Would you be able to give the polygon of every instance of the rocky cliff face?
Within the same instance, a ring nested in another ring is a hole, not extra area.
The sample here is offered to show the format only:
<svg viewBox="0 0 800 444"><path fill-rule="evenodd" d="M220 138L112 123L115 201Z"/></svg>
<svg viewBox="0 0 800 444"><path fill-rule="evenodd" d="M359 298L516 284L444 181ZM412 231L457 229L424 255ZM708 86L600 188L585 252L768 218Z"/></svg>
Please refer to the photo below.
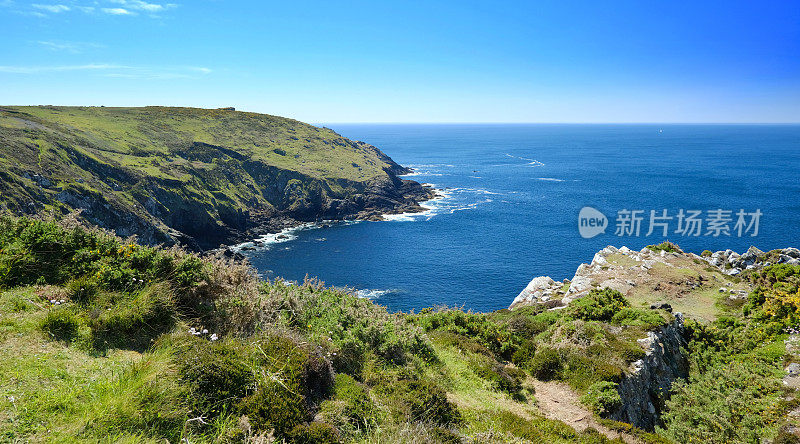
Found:
<svg viewBox="0 0 800 444"><path fill-rule="evenodd" d="M687 360L680 347L686 346L683 334L683 316L676 312L674 321L670 324L648 333L648 337L638 340L645 350L646 356L632 363L617 388L623 403L620 409L610 414L609 418L630 424L646 430L653 430L660 422L659 414L663 407L673 383L678 379L687 377L689 369Z"/></svg>
<svg viewBox="0 0 800 444"><path fill-rule="evenodd" d="M61 212L80 210L84 219L124 236L137 235L141 244L180 243L196 249L207 249L242 241L304 222L351 219L381 219L381 214L421 211L420 202L434 197L434 190L397 176L409 172L372 145L344 138L333 131L284 118L225 109L214 110L183 108L0 107L0 209L17 214L32 214L43 210Z"/></svg>

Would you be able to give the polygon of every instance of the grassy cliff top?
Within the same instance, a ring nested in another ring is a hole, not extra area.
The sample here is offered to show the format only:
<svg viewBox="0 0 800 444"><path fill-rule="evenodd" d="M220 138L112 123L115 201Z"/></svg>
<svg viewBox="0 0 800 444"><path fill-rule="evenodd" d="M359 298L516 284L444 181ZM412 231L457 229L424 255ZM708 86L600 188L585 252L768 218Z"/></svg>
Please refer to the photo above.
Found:
<svg viewBox="0 0 800 444"><path fill-rule="evenodd" d="M135 167L150 174L167 178L182 179L181 169L172 167L191 161L175 157L175 152L186 145L196 142L227 148L242 156L274 166L299 172L312 177L361 181L384 175L383 168L391 166L380 152L366 144L349 140L326 128L321 128L283 117L224 109L208 109L173 107L124 107L0 106L0 130L15 129L29 130L17 136L37 144L36 130L54 131L84 138L90 143L89 149L124 166ZM196 163L211 163L201 160L190 160Z"/></svg>
<svg viewBox="0 0 800 444"><path fill-rule="evenodd" d="M123 108L32 106L22 107L0 106L0 209L16 214L31 214L46 210L61 214L80 209L85 220L125 236L136 234L147 244L182 242L200 248L211 248L253 235L247 231L271 226L286 218L308 221L323 219L365 218L388 212L407 211L428 195L418 184L397 179L396 174L406 171L374 146L342 137L330 129L320 128L287 118L223 109L207 109L164 107Z"/></svg>

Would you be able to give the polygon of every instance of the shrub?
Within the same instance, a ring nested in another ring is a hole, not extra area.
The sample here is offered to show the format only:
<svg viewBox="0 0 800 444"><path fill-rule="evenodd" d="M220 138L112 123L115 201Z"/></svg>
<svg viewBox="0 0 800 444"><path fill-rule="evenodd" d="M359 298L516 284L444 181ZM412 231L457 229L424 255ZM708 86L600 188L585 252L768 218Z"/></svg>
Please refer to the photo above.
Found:
<svg viewBox="0 0 800 444"><path fill-rule="evenodd" d="M302 389L298 381L286 378L263 383L259 386L254 394L244 399L240 406L241 411L249 417L253 425L257 430L264 431L274 430L276 439L290 439L295 428L310 419L310 413L306 408L305 400L300 393Z"/></svg>
<svg viewBox="0 0 800 444"><path fill-rule="evenodd" d="M669 252L682 253L682 251L678 245L669 241L665 241L661 243L656 245L649 245L645 248L655 252L662 251Z"/></svg>
<svg viewBox="0 0 800 444"><path fill-rule="evenodd" d="M528 362L534 357L536 349L536 343L531 340L525 340L522 344L512 356L512 362L518 366L527 366Z"/></svg>
<svg viewBox="0 0 800 444"><path fill-rule="evenodd" d="M93 279L85 276L72 280L67 283L66 288L70 299L78 303L85 304L91 302L96 296L98 292L98 283Z"/></svg>
<svg viewBox="0 0 800 444"><path fill-rule="evenodd" d="M704 250L701 254L702 257L711 257L713 253L709 250Z"/></svg>
<svg viewBox="0 0 800 444"><path fill-rule="evenodd" d="M631 326L642 326L649 329L664 325L666 322L664 318L657 312L652 310L645 310L627 307L615 313L611 320L611 324Z"/></svg>
<svg viewBox="0 0 800 444"><path fill-rule="evenodd" d="M322 422L314 421L309 423L297 425L291 432L292 442L298 444L337 444L341 442L338 431L332 425Z"/></svg>
<svg viewBox="0 0 800 444"><path fill-rule="evenodd" d="M717 364L704 373L693 375L688 382L679 382L674 385L672 398L666 402L667 410L663 416L666 426L666 435L679 442L738 443L759 442L773 434L782 414L779 404L781 399L782 387L777 368L755 360L737 360L726 364Z"/></svg>
<svg viewBox="0 0 800 444"><path fill-rule="evenodd" d="M57 340L70 342L78 333L80 323L77 316L72 310L65 308L54 308L49 310L40 324L40 329L53 338Z"/></svg>
<svg viewBox="0 0 800 444"><path fill-rule="evenodd" d="M600 381L591 385L582 397L580 398L581 402L591 408L593 412L602 416L614 412L622 406L622 402L621 397L617 390L618 384L610 381Z"/></svg>
<svg viewBox="0 0 800 444"><path fill-rule="evenodd" d="M477 356L472 362L475 373L480 377L490 382L495 390L499 390L514 395L518 395L522 388L522 381L524 378L524 372L520 373L514 367L507 367L499 363L492 358Z"/></svg>
<svg viewBox="0 0 800 444"><path fill-rule="evenodd" d="M322 403L322 416L330 423L334 424L340 429L350 434L374 428L377 424L378 416L378 411L371 399L366 387L359 383L350 376L345 374L337 374L335 378L335 398Z"/></svg>
<svg viewBox="0 0 800 444"><path fill-rule="evenodd" d="M435 311L428 309L410 318L417 324L421 326L426 332L439 331L445 331L455 333L477 341L503 359L509 360L519 345L519 336L497 323L491 321L487 315L452 309L446 309Z"/></svg>
<svg viewBox="0 0 800 444"><path fill-rule="evenodd" d="M588 295L573 302L566 309L569 316L587 321L610 321L615 314L624 308L629 306L628 302L622 294L616 290L606 288L601 290L595 289L591 290Z"/></svg>
<svg viewBox="0 0 800 444"><path fill-rule="evenodd" d="M420 329L397 314L388 313L385 308L374 304L370 301L333 288L325 288L318 281L308 281L301 285L286 285L281 282L267 283L261 287L263 303L260 311L266 315L264 322L277 323L302 331L312 340L318 343L330 343L334 348L349 348L349 361L339 362L352 371L363 365L363 351L370 350L387 363L403 365L412 355L427 360L435 359L433 349Z"/></svg>
<svg viewBox="0 0 800 444"><path fill-rule="evenodd" d="M330 363L315 351L309 350L296 339L287 334L273 333L257 339L253 345L259 358L253 363L258 370L256 377L258 386L254 393L243 400L240 404L240 411L249 417L256 429L263 431L274 429L277 437L281 439L290 439L292 430L297 426L310 420L318 402L330 394L334 385L333 371Z"/></svg>
<svg viewBox="0 0 800 444"><path fill-rule="evenodd" d="M215 342L190 338L191 345L183 348L177 357L181 383L189 387L193 408L204 415L212 418L225 411L232 411L231 407L247 395L254 389L255 381L253 370L250 365L249 350L237 340L232 339Z"/></svg>
<svg viewBox="0 0 800 444"><path fill-rule="evenodd" d="M396 396L400 399L407 409L407 416L413 421L445 425L456 424L461 421L461 416L457 409L447 398L445 391L434 383L427 380L407 380L398 382L394 388Z"/></svg>
<svg viewBox="0 0 800 444"><path fill-rule="evenodd" d="M528 363L528 369L535 378L543 381L547 381L559 378L563 369L563 356L561 351L557 349L549 347L541 347L536 350L533 358Z"/></svg>

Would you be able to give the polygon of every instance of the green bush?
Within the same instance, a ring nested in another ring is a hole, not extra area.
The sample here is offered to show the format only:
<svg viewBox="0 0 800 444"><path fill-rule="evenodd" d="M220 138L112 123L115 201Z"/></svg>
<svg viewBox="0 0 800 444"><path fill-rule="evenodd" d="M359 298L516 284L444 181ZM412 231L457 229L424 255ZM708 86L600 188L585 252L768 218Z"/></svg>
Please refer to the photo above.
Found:
<svg viewBox="0 0 800 444"><path fill-rule="evenodd" d="M94 279L85 276L72 280L67 283L66 288L69 296L72 301L83 304L89 303L94 300L98 293L99 287L97 283Z"/></svg>
<svg viewBox="0 0 800 444"><path fill-rule="evenodd" d="M629 306L628 302L622 294L616 290L606 288L601 290L597 289L591 290L588 295L574 301L565 309L569 316L586 321L610 321L617 312Z"/></svg>
<svg viewBox="0 0 800 444"><path fill-rule="evenodd" d="M674 383L672 397L666 402L667 410L663 416L666 426L666 435L679 442L734 443L760 442L765 438L771 437L776 431L776 425L783 415L780 406L783 391L778 368L755 360L738 360L725 364L717 364L705 372L693 375L689 381Z"/></svg>
<svg viewBox="0 0 800 444"><path fill-rule="evenodd" d="M711 257L713 253L709 250L703 250L701 254L702 257Z"/></svg>
<svg viewBox="0 0 800 444"><path fill-rule="evenodd" d="M526 367L528 363L534 357L536 349L536 345L535 341L531 340L525 340L522 344L513 355L511 361L518 366Z"/></svg>
<svg viewBox="0 0 800 444"><path fill-rule="evenodd" d="M319 402L330 395L335 386L332 365L315 351L309 349L298 340L286 334L270 334L257 339L253 345L258 359L253 363L258 370L256 376L257 387L254 393L240 402L240 411L250 418L257 430L266 431L274 429L278 439L290 439L292 430L297 426L310 420Z"/></svg>
<svg viewBox="0 0 800 444"><path fill-rule="evenodd" d="M602 416L614 412L622 406L622 401L617 389L618 384L610 381L600 381L591 385L582 397L580 398L581 402L591 408L593 412Z"/></svg>
<svg viewBox="0 0 800 444"><path fill-rule="evenodd" d="M301 394L302 388L298 380L284 378L262 383L252 395L244 399L240 406L240 410L249 417L254 427L260 431L274 430L276 437L280 439L290 439L294 428L311 419L311 413L307 410L305 400Z"/></svg>
<svg viewBox="0 0 800 444"><path fill-rule="evenodd" d="M286 285L281 282L265 283L261 289L267 310L259 309L268 316L265 321L284 325L302 332L315 342L326 345L333 352L343 351L346 356L336 362L342 371L357 372L362 366L366 351L372 352L388 363L395 365L403 365L412 357L418 357L424 360L431 360L435 358L432 347L420 329L397 314L388 313L385 308L341 290L323 287L318 281L309 281L299 286Z"/></svg>
<svg viewBox="0 0 800 444"><path fill-rule="evenodd" d="M561 351L557 349L549 347L540 347L535 352L533 359L529 360L527 366L532 375L536 378L543 381L547 381L560 378L564 363L564 357Z"/></svg>
<svg viewBox="0 0 800 444"><path fill-rule="evenodd" d="M461 416L456 407L447 399L446 392L433 382L426 380L407 380L398 382L394 388L396 396L400 399L407 409L407 416L413 421L443 425L458 424L461 420Z"/></svg>
<svg viewBox="0 0 800 444"><path fill-rule="evenodd" d="M189 346L183 348L177 357L180 382L189 388L193 409L207 417L213 418L223 412L230 411L237 402L253 391L255 384L254 370L251 366L250 351L240 341L233 339L212 342L191 337Z"/></svg>
<svg viewBox="0 0 800 444"><path fill-rule="evenodd" d="M520 337L501 324L493 322L486 314L475 313L452 309L434 311L428 308L416 315L410 317L416 324L421 326L426 332L439 331L445 331L461 335L476 341L503 359L509 360L519 346Z"/></svg>
<svg viewBox="0 0 800 444"><path fill-rule="evenodd" d="M664 318L657 312L653 310L646 310L626 307L615 313L611 319L611 323L616 325L633 326L641 326L650 329L664 325L666 322Z"/></svg>
<svg viewBox="0 0 800 444"><path fill-rule="evenodd" d="M338 429L349 435L353 435L359 432L372 430L377 426L379 411L371 399L367 388L346 374L337 374L335 380L335 397L322 403L321 410L322 416L328 423L336 425Z"/></svg>
<svg viewBox="0 0 800 444"><path fill-rule="evenodd" d="M67 308L53 308L49 310L40 324L40 329L54 339L68 342L74 339L78 333L80 327L80 323L76 314L71 310Z"/></svg>
<svg viewBox="0 0 800 444"><path fill-rule="evenodd" d="M669 241L665 241L661 243L656 245L649 245L645 247L652 251L657 252L662 251L669 252L682 253L682 251L678 245Z"/></svg>
<svg viewBox="0 0 800 444"><path fill-rule="evenodd" d="M326 423L317 421L314 421L309 423L299 424L291 431L291 441L296 444L339 444L341 441L338 431L332 426Z"/></svg>
<svg viewBox="0 0 800 444"><path fill-rule="evenodd" d="M517 396L522 389L522 382L524 379L524 372L520 372L515 368L511 367L507 367L492 358L477 356L472 361L474 371L480 377L490 382L495 390L499 390Z"/></svg>

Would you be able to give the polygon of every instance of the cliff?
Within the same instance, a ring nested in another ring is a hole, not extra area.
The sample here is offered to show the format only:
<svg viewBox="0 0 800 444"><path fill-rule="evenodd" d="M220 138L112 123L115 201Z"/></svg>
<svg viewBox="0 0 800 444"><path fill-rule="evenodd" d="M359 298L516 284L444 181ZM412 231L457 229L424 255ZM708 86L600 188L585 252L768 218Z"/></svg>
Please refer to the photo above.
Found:
<svg viewBox="0 0 800 444"><path fill-rule="evenodd" d="M143 244L180 243L196 249L212 248L303 222L325 219L381 219L381 214L421 210L418 203L433 196L433 191L397 176L409 172L373 146L344 138L331 130L280 117L222 109L150 107L136 108L72 107L0 107L0 208L15 214L29 214L47 210L60 214L81 209L83 219L123 236L137 235Z"/></svg>

